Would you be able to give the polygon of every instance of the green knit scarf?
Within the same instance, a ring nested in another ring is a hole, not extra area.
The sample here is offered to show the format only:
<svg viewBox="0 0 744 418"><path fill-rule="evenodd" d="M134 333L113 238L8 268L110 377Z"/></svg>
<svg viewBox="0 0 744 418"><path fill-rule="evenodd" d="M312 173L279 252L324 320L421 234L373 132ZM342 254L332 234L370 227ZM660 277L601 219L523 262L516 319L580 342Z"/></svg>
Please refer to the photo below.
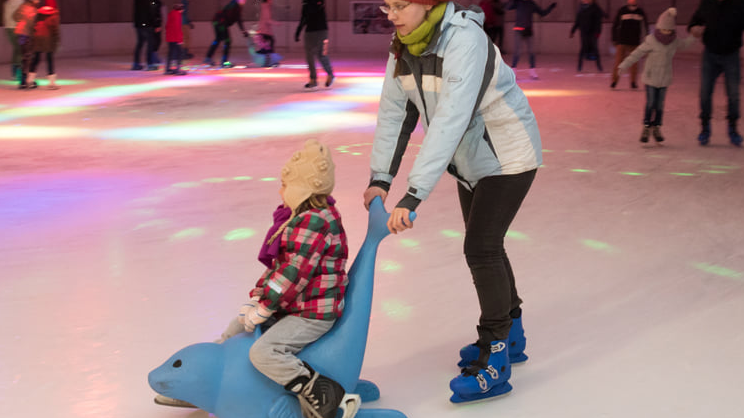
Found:
<svg viewBox="0 0 744 418"><path fill-rule="evenodd" d="M409 34L402 37L398 31L397 36L401 42L407 46L410 53L415 56L420 56L424 51L433 37L436 27L442 19L448 2L442 2L431 9L429 15L423 23Z"/></svg>

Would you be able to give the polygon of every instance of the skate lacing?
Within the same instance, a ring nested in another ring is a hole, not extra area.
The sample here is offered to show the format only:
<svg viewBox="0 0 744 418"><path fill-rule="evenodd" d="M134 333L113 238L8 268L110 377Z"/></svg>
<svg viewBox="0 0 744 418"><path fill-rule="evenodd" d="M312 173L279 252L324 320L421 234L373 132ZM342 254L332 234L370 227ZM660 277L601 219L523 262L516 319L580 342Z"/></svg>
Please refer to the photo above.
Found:
<svg viewBox="0 0 744 418"><path fill-rule="evenodd" d="M300 396L298 398L303 416L307 418L324 418L318 413L319 405L319 401L312 392L312 389L319 376L317 372L312 375L310 380L305 385Z"/></svg>

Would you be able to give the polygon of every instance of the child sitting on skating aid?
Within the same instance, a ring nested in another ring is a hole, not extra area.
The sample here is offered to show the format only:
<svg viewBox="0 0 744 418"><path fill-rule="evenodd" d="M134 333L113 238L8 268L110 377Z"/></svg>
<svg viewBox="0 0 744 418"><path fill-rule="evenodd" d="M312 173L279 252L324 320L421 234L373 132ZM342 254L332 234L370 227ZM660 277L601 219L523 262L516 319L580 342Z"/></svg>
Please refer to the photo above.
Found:
<svg viewBox="0 0 744 418"><path fill-rule="evenodd" d="M653 33L647 35L643 43L619 64L618 71L624 71L647 54L642 76L642 81L646 86L646 103L643 122L644 125L640 141L646 143L652 133L657 143L664 140L660 128L662 121L665 97L667 88L672 83L672 64L673 58L678 49L687 49L694 41L696 37L690 36L683 40L676 37L676 8L672 7L663 12L659 17ZM692 33L697 36L701 33L697 30Z"/></svg>
<svg viewBox="0 0 744 418"><path fill-rule="evenodd" d="M256 369L298 396L306 418L334 418L339 407L344 410L344 418L353 417L360 404L359 396L347 394L339 383L314 371L311 366L295 356L304 348L328 332L342 313L348 278L345 267L348 256L347 240L340 215L330 194L334 186L334 165L328 148L314 140L308 140L302 149L296 152L282 169L280 195L284 203L274 211L274 224L268 233L258 259L268 267L250 293L251 300L241 308L238 320L243 328L236 329L234 321L223 335L224 340L242 331L253 332L258 325L277 319L255 342L250 350L250 359Z"/></svg>

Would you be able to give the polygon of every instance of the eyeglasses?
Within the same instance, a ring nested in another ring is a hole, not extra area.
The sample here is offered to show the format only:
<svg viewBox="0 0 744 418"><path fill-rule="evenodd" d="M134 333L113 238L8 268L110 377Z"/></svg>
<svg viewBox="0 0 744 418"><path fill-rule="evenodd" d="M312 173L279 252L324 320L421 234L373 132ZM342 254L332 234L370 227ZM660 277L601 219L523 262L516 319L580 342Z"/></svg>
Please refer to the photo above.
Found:
<svg viewBox="0 0 744 418"><path fill-rule="evenodd" d="M387 15L392 12L396 15L411 4L410 2L406 3L397 3L393 5L389 6L386 4L380 6L379 9L386 15Z"/></svg>

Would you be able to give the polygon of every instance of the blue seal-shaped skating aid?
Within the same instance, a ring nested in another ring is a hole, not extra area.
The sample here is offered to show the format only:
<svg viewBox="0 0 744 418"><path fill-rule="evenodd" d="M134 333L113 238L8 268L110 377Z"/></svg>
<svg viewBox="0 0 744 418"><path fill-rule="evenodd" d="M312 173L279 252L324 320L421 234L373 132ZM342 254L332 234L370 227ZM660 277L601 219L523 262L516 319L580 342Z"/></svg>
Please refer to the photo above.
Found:
<svg viewBox="0 0 744 418"><path fill-rule="evenodd" d="M281 386L266 377L254 368L248 357L249 349L261 333L257 332L253 334L242 333L221 344L201 343L186 347L175 354L162 365L149 373L148 380L151 387L162 395L188 402L221 418L302 418L298 400ZM379 398L379 391L374 383L359 379L366 345L371 309L376 254L379 244L389 233L386 224L389 217L379 197L371 201L367 235L349 272L349 284L346 295L343 315L329 332L300 352L299 357L311 364L316 371L339 382L347 392L360 394L364 403ZM356 413L358 418L407 418L404 414L395 410L362 408ZM411 220L415 219L415 213L411 213Z"/></svg>

